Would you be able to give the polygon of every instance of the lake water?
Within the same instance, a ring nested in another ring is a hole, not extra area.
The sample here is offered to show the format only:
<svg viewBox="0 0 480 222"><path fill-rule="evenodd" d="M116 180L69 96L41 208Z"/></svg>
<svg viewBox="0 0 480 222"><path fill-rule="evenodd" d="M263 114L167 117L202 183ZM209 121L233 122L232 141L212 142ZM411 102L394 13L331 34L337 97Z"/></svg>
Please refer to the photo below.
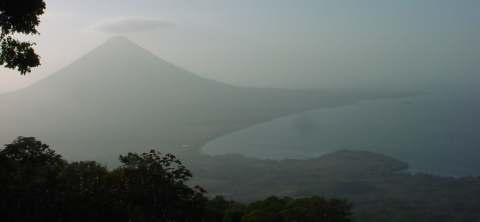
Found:
<svg viewBox="0 0 480 222"><path fill-rule="evenodd" d="M302 159L315 157L331 152L345 149L370 151L388 155L408 163L412 171L431 173L439 175L452 176L480 175L480 99L473 95L454 95L431 94L422 96L388 100L366 101L346 106L331 108L325 108L289 116L272 121L256 125L213 140L204 147L203 151L210 155L237 154L264 159L282 159L289 158Z"/></svg>

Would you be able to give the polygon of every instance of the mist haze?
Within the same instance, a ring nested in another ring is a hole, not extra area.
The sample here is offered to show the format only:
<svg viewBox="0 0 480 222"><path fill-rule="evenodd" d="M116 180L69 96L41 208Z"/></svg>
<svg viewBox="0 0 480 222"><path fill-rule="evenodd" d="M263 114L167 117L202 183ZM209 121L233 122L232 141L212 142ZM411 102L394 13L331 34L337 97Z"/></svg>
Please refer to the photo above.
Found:
<svg viewBox="0 0 480 222"><path fill-rule="evenodd" d="M118 30L113 35L123 34L160 57L175 63L202 76L237 85L251 86L301 88L359 88L431 90L441 90L445 88L468 89L474 90L478 81L478 49L479 30L476 21L480 19L478 13L479 3L475 1L387 1L371 0L362 2L352 1L244 1L240 2L215 0L198 2L184 1L108 1L96 2L92 1L68 2L49 0L46 14L42 19L38 47L43 59L43 66L25 80L18 79L14 73L3 74L0 78L10 80L0 82L2 91L14 89L53 73L108 39L112 34L105 25L115 26ZM132 26L144 27L131 33Z"/></svg>
<svg viewBox="0 0 480 222"><path fill-rule="evenodd" d="M403 93L336 93L324 92L317 90L292 90L248 88L234 86L201 77L159 58L124 37L112 37L103 44L65 68L24 89L5 94L0 98L2 109L2 140L7 141L16 135L37 135L52 143L58 145L66 157L77 160L96 158L109 164L119 152L134 151L141 147L157 146L166 151L188 148L194 152L210 139L263 120L269 120L288 114L324 106L334 106L370 98L403 96Z"/></svg>
<svg viewBox="0 0 480 222"><path fill-rule="evenodd" d="M231 1L227 0L188 1L184 0L90 0L69 2L58 0L32 0L34 12L29 11L27 2L5 0L0 6L0 144L0 201L0 221L109 221L238 222L292 221L305 222L327 221L336 222L404 221L467 222L480 221L480 122L477 117L480 112L480 41L480 2L472 0L408 0L396 1L374 0L298 0Z"/></svg>

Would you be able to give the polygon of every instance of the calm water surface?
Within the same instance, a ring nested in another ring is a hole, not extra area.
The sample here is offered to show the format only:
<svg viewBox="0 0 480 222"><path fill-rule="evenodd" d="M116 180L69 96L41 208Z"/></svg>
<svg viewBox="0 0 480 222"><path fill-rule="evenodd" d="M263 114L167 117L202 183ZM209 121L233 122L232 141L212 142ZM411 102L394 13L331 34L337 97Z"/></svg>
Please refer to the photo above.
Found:
<svg viewBox="0 0 480 222"><path fill-rule="evenodd" d="M264 159L275 159L294 158L301 159L314 157L342 149L371 151L388 155L407 162L410 166L411 170L449 176L480 175L480 121L478 117L480 113L480 100L473 95L454 95L430 94L423 96L390 100L367 101L342 107L320 109L282 118L269 122L256 125L214 140L207 144L203 149L205 153L212 155L219 155L233 153Z"/></svg>

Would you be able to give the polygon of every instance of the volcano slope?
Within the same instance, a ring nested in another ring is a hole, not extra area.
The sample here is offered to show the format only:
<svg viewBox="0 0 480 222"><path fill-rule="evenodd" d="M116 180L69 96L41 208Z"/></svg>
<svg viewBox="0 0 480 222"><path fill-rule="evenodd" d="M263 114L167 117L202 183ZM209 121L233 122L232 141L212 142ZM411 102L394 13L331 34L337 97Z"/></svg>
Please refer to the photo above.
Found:
<svg viewBox="0 0 480 222"><path fill-rule="evenodd" d="M73 160L92 159L107 163L115 160L120 153L156 148L166 152L179 152L198 153L201 146L213 138L261 122L270 120L286 115L316 108L342 105L368 99L405 96L397 93L339 93L310 90L297 90L246 88L234 86L201 77L165 61L123 37L114 37L67 67L27 88L0 96L0 141L4 144L10 142L17 136L34 136L52 145L67 158Z"/></svg>

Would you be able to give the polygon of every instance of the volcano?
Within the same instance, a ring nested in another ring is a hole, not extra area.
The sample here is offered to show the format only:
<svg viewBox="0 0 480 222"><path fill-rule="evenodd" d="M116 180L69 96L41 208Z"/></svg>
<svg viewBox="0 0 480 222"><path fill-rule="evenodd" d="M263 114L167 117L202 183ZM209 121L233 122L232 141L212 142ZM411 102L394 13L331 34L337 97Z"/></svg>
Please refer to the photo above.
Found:
<svg viewBox="0 0 480 222"><path fill-rule="evenodd" d="M201 77L161 59L127 39L123 37L114 37L67 67L27 88L0 96L0 142L8 143L18 136L34 136L49 144L69 159L83 159L108 160L128 151L143 151L154 148L171 152L188 150L194 152L208 141L218 136L261 122L266 121L286 115L324 106L330 106L348 103L362 99L369 96L329 93L310 90L294 90L247 88L234 86Z"/></svg>

